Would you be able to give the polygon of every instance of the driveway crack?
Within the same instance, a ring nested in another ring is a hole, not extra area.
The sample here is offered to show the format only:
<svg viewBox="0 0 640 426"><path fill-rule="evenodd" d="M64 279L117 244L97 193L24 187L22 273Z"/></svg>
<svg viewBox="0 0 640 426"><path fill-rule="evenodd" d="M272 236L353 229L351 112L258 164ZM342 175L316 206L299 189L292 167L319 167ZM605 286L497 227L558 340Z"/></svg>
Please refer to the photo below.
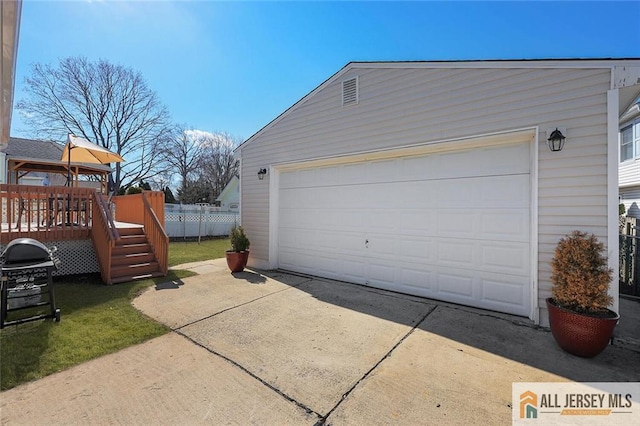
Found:
<svg viewBox="0 0 640 426"><path fill-rule="evenodd" d="M321 415L282 391L258 376L237 362L230 358L202 344L178 330L172 330L176 333L181 336L212 354L218 356L247 374L278 394L282 397L304 410L307 414L314 415L321 420Z"/></svg>
<svg viewBox="0 0 640 426"><path fill-rule="evenodd" d="M350 389L345 392L337 403L332 409L319 419L314 426L324 426L328 418L355 389L358 385L371 375L372 372L385 360L390 357L397 347L405 341L439 306L434 306L429 310L416 323L397 343L356 382Z"/></svg>

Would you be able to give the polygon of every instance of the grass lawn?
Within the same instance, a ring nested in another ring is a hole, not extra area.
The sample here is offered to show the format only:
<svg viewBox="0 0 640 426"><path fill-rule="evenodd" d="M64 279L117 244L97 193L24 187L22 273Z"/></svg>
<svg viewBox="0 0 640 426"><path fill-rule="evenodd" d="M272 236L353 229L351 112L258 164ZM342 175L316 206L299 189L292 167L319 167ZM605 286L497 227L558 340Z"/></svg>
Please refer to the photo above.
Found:
<svg viewBox="0 0 640 426"><path fill-rule="evenodd" d="M7 327L0 332L0 389L5 390L25 382L43 377L81 363L167 333L167 328L145 316L131 306L131 300L146 288L157 283L184 278L194 274L188 271L172 270L167 277L107 286L102 283L98 274L82 275L56 278L54 284L56 307L61 309L61 320L58 324L50 320L27 323ZM171 242L169 249L169 265L174 266L179 264L222 257L229 246L229 239L215 239L198 242Z"/></svg>
<svg viewBox="0 0 640 426"><path fill-rule="evenodd" d="M216 239L203 240L199 243L196 241L174 241L170 243L169 252L169 266L173 266L185 263L225 257L225 251L230 249L230 242L228 238Z"/></svg>

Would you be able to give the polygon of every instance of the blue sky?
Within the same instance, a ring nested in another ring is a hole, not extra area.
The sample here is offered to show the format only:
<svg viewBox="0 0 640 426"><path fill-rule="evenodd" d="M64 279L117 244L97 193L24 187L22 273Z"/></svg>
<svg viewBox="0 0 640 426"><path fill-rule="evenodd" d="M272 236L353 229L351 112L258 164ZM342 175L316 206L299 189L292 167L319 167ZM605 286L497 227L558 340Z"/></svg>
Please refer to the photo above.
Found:
<svg viewBox="0 0 640 426"><path fill-rule="evenodd" d="M247 138L351 61L381 61L640 57L640 2L458 2L228 2L206 1L46 1L24 0L18 54L15 100L23 99L22 83L33 63L54 63L67 56L84 56L93 60L102 59L139 70L171 113L175 122L209 132L223 131L243 139ZM18 111L13 111L12 136L33 137L23 124Z"/></svg>

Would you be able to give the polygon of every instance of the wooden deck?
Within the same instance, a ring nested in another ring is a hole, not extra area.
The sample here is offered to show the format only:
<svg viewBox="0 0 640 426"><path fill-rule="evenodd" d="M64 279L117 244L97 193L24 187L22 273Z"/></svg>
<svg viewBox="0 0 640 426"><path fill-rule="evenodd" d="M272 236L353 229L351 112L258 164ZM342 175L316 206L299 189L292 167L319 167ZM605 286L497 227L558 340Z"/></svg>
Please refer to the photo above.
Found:
<svg viewBox="0 0 640 426"><path fill-rule="evenodd" d="M0 184L1 221L0 226L0 245L4 246L16 238L33 238L44 243L57 243L89 241L97 259L103 281L108 284L149 276L166 275L168 268L168 237L164 229L164 192L145 191L141 194L111 197L109 204L106 197L94 189Z"/></svg>

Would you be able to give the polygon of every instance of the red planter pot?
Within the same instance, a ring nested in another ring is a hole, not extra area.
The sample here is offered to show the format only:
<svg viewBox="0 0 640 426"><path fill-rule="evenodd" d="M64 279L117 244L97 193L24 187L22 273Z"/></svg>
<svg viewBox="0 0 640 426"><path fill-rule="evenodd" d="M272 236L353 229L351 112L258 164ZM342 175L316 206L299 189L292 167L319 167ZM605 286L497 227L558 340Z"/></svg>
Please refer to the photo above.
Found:
<svg viewBox="0 0 640 426"><path fill-rule="evenodd" d="M226 251L226 258L229 269L233 272L242 272L246 266L248 259L249 255L249 251L236 252L230 251Z"/></svg>
<svg viewBox="0 0 640 426"><path fill-rule="evenodd" d="M555 339L559 346L566 351L577 356L589 358L596 356L606 348L610 341L613 334L613 330L619 319L619 315L609 309L610 317L606 317L596 316L578 313L561 307L555 304L551 297L546 300L549 316L550 328Z"/></svg>

